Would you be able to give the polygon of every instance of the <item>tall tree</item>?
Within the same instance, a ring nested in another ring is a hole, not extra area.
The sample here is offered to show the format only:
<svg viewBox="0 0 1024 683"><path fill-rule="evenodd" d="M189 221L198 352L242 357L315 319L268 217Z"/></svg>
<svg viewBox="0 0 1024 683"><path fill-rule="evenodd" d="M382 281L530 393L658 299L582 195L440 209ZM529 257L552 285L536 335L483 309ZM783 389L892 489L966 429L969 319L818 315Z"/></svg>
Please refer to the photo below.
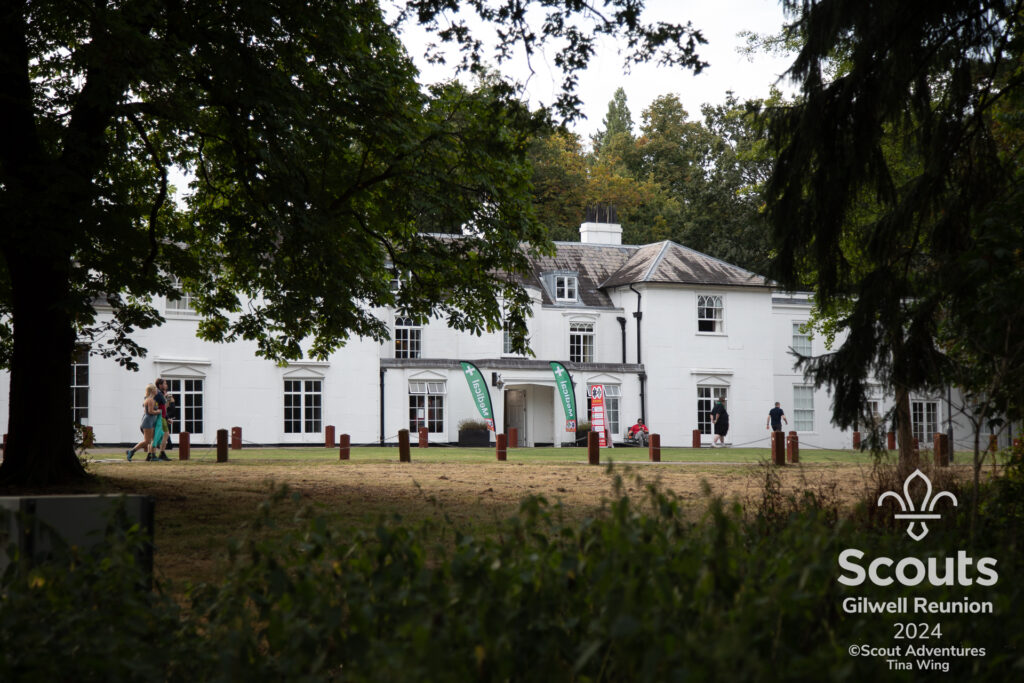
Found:
<svg viewBox="0 0 1024 683"><path fill-rule="evenodd" d="M634 124L627 102L627 96L623 87L618 87L615 92L611 101L609 101L607 112L602 122L603 128L592 136L593 151L597 159L612 153L621 156L622 150L626 149L633 140L633 130Z"/></svg>
<svg viewBox="0 0 1024 683"><path fill-rule="evenodd" d="M578 136L563 130L558 130L549 135L539 135L531 142L530 157L532 165L533 202L537 212L538 220L547 228L552 239L570 241L578 238L578 230L587 202L587 189L589 177L586 155Z"/></svg>
<svg viewBox="0 0 1024 683"><path fill-rule="evenodd" d="M490 81L474 91L456 84L422 90L404 50L375 2L278 0L272 3L141 0L84 3L11 1L0 7L0 99L7 117L0 143L0 316L12 339L4 361L11 369L9 436L0 482L42 486L84 475L73 451L68 388L75 337L102 333L113 342L97 348L131 366L142 351L130 338L132 329L161 322L148 300L153 296L177 296L168 276L183 279L204 319L199 330L207 339L256 339L261 354L276 360L329 353L353 334L382 337L386 326L369 312L373 306L396 305L415 315L439 314L461 329L499 328L507 315L521 347L528 301L523 290L493 274L524 267L527 249L546 249L547 240L530 207L526 141L544 122L524 109L510 86ZM642 1L612 0L610 19L575 2L543 2L548 20L538 32L525 22L529 2L473 0L466 7L499 26L499 55L516 45L530 52L558 39L568 42L557 55L569 86L556 105L566 118L576 113L575 72L584 67L599 34L624 34L641 61L665 46L669 62L700 68L693 49L701 36L688 27L642 24ZM436 26L448 0L408 2L409 15L437 29L441 38L462 42L469 67L483 74L481 48L460 25ZM169 202L168 170L177 164L197 178L187 212ZM409 275L413 284L394 295L387 284L395 268ZM112 309L114 321L98 329L96 304ZM459 233L460 239L430 237L438 232Z"/></svg>
<svg viewBox="0 0 1024 683"><path fill-rule="evenodd" d="M1007 232L1011 243L1020 244L1021 215L1005 209L1020 203L1016 169L1021 148L1016 141L997 142L1003 104L1019 100L1021 3L1007 0L949 0L931 3L897 3L845 0L786 1L802 46L789 73L802 84L802 97L792 106L778 109L771 118L771 135L778 152L767 194L769 216L780 248L775 276L791 287L807 285L807 273L812 271L818 304L835 311L848 340L835 352L805 365L817 382L832 384L834 420L844 427L864 417L866 384L871 375L896 388L902 462L910 461L909 391L942 383L950 366L937 341L942 320L958 325L957 304L968 300L980 281L997 287L1011 281L1012 268L976 272L977 245L997 233ZM957 339L969 336L969 325L953 329ZM834 69L837 46L843 58L842 68ZM1020 118L1016 109L1002 114Z"/></svg>

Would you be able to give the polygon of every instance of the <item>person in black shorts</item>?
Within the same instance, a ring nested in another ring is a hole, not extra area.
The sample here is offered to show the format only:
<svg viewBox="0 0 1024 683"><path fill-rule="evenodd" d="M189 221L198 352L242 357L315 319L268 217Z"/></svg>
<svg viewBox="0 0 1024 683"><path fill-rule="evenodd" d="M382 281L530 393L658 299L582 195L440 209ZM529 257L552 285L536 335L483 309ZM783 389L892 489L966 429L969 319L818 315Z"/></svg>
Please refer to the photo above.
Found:
<svg viewBox="0 0 1024 683"><path fill-rule="evenodd" d="M788 420L785 416L784 412L781 408L779 402L776 402L774 408L769 411L768 418L766 422L766 429L771 429L771 431L782 431L782 422L785 421L788 427Z"/></svg>
<svg viewBox="0 0 1024 683"><path fill-rule="evenodd" d="M723 402L719 397L716 403L710 414L713 425L714 436L713 443L713 447L725 447L724 438L727 434L729 426L729 417Z"/></svg>

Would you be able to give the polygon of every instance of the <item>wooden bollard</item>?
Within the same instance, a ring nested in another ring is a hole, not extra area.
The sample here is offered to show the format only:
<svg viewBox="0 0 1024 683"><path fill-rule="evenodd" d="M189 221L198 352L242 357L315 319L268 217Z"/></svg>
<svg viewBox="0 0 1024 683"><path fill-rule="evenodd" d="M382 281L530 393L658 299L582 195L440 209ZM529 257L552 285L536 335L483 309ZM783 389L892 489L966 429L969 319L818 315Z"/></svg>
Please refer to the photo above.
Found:
<svg viewBox="0 0 1024 683"><path fill-rule="evenodd" d="M852 446L853 450L861 450L861 433L858 431L853 431L853 437Z"/></svg>
<svg viewBox="0 0 1024 683"><path fill-rule="evenodd" d="M935 433L933 437L934 461L935 465L941 467L949 467L949 440L947 434L939 433Z"/></svg>
<svg viewBox="0 0 1024 683"><path fill-rule="evenodd" d="M497 461L506 461L507 457L507 434L496 434L496 457Z"/></svg>
<svg viewBox="0 0 1024 683"><path fill-rule="evenodd" d="M896 436L894 432L887 432L887 450L896 450Z"/></svg>
<svg viewBox="0 0 1024 683"><path fill-rule="evenodd" d="M786 449L787 461L792 464L795 464L799 462L799 446L798 435L796 431L790 431L786 440Z"/></svg>
<svg viewBox="0 0 1024 683"><path fill-rule="evenodd" d="M350 460L350 434L341 434L339 437L339 460Z"/></svg>
<svg viewBox="0 0 1024 683"><path fill-rule="evenodd" d="M698 449L701 448L701 433L699 429L694 429L692 433L692 448Z"/></svg>
<svg viewBox="0 0 1024 683"><path fill-rule="evenodd" d="M771 438L771 457L774 465L781 466L785 466L785 444L784 442L785 436L784 432L778 431L773 431Z"/></svg>
<svg viewBox="0 0 1024 683"><path fill-rule="evenodd" d="M178 435L178 442L179 460L184 460L186 461L190 459L190 432L180 432Z"/></svg>
<svg viewBox="0 0 1024 683"><path fill-rule="evenodd" d="M661 462L660 451L660 434L654 434L650 434L649 439L649 460L652 462Z"/></svg>
<svg viewBox="0 0 1024 683"><path fill-rule="evenodd" d="M335 444L335 425L326 425L325 428L325 448L333 448Z"/></svg>
<svg viewBox="0 0 1024 683"><path fill-rule="evenodd" d="M398 430L399 454L400 462L411 462L410 445L410 439L409 430L405 429Z"/></svg>
<svg viewBox="0 0 1024 683"><path fill-rule="evenodd" d="M994 452L998 451L998 436L992 433L989 437L989 441L988 450Z"/></svg>
<svg viewBox="0 0 1024 683"><path fill-rule="evenodd" d="M600 457L599 434L595 431L590 431L587 435L588 464L595 465L600 464Z"/></svg>
<svg viewBox="0 0 1024 683"><path fill-rule="evenodd" d="M218 463L223 463L228 461L228 429L218 429L216 433L216 455Z"/></svg>
<svg viewBox="0 0 1024 683"><path fill-rule="evenodd" d="M90 426L82 426L82 448L87 449L93 447L95 442L93 428Z"/></svg>
<svg viewBox="0 0 1024 683"><path fill-rule="evenodd" d="M242 428L236 426L231 429L231 450L238 450L242 449Z"/></svg>
<svg viewBox="0 0 1024 683"><path fill-rule="evenodd" d="M514 427L510 427L508 430L508 434L507 445L509 449L518 448L518 428Z"/></svg>
<svg viewBox="0 0 1024 683"><path fill-rule="evenodd" d="M429 431L427 427L423 426L418 428L418 448L428 448L429 444Z"/></svg>

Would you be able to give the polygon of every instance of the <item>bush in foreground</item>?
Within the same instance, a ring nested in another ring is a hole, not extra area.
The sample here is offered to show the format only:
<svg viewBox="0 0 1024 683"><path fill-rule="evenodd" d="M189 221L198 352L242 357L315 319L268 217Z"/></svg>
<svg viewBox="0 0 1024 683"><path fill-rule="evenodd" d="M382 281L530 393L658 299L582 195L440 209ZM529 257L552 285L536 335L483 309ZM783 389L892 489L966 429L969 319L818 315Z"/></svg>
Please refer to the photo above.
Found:
<svg viewBox="0 0 1024 683"><path fill-rule="evenodd" d="M771 506L771 515L744 516L713 497L701 522L688 522L674 496L652 487L640 501L620 494L602 513L581 523L564 519L560 508L536 497L524 500L519 514L486 539L462 535L438 545L436 529L384 522L371 533L346 534L314 515L298 531L284 535L260 533L233 546L230 576L222 585L194 588L184 611L166 593L137 589L141 578L132 561L134 537L111 535L108 556L27 570L14 565L4 577L0 606L0 680L450 680L657 681L680 680L897 680L914 674L888 670L881 659L849 657L850 644L892 645L894 615L848 615L840 607L843 597L892 598L896 589L847 588L836 581L838 552L855 546L870 556L953 555L964 546L956 520L935 527L925 540L911 548L899 534L845 522L814 497ZM930 587L913 589L933 600L995 600L996 616L943 615L943 637L931 646L977 644L988 649L987 657L952 659L952 671L978 679L1003 680L1020 661L1024 614L1019 577L1021 555L1013 534L991 531L970 553L998 557L1001 580L994 588ZM281 493L263 506L259 524L270 524L272 507L288 504ZM990 509L1007 508L1000 498L1016 488L987 489ZM1016 519L1015 513L989 521L992 527Z"/></svg>

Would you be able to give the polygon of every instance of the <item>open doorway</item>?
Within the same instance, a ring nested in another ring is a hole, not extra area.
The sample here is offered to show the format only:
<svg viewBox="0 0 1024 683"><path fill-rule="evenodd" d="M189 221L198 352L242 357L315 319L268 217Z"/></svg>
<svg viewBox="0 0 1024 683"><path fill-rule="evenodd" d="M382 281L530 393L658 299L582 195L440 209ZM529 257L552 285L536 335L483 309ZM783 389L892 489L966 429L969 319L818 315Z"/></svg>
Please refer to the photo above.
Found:
<svg viewBox="0 0 1024 683"><path fill-rule="evenodd" d="M507 389L504 393L504 399L505 433L508 434L511 428L516 428L518 432L518 445L524 448L530 444L527 428L527 393L525 389Z"/></svg>

